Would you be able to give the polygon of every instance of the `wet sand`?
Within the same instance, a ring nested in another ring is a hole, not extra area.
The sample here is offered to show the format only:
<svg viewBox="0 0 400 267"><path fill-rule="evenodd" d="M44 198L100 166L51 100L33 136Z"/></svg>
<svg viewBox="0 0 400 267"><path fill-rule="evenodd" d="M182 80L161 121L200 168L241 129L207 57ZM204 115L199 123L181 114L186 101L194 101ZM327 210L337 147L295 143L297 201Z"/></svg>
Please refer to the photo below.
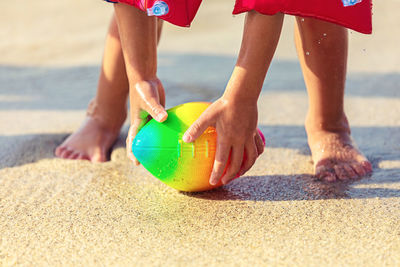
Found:
<svg viewBox="0 0 400 267"><path fill-rule="evenodd" d="M293 18L287 17L281 41L259 101L260 126L267 139L267 149L249 173L229 185L214 191L194 194L181 193L169 188L154 178L142 167L136 168L125 158L124 141L126 126L112 152L110 161L102 164L56 159L53 155L54 148L80 124L85 114L86 105L95 92L105 32L113 7L100 1L41 1L29 2L17 0L0 3L2 29L0 35L0 266L29 265L145 265L218 266L222 265L327 266L400 266L400 53L397 48L400 38L396 33L400 20L398 16L389 16L391 10L398 10L400 5L396 0L376 1L374 8L374 34L368 37L351 31L350 57L346 101L346 107L355 139L374 166L374 175L352 183L324 184L312 178L312 165L303 124L307 106L307 97L292 39ZM214 100L220 96L232 70L240 43L243 16L230 16L232 1L212 0L204 3L191 30L166 26L160 46L159 74L167 89L167 103L169 107L188 101Z"/></svg>

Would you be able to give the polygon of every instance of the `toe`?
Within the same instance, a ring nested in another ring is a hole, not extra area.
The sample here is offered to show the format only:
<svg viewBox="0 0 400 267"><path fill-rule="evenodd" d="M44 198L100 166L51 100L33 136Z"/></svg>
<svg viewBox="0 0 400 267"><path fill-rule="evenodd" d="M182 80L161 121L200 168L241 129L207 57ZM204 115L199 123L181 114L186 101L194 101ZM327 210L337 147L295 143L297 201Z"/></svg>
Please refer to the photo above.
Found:
<svg viewBox="0 0 400 267"><path fill-rule="evenodd" d="M358 176L357 174L350 165L346 164L344 165L343 166L344 170L347 172L347 176L352 179L356 179Z"/></svg>
<svg viewBox="0 0 400 267"><path fill-rule="evenodd" d="M336 181L337 177L336 176L332 171L332 169L324 165L320 165L315 168L315 174L317 178L323 181L329 182L333 182Z"/></svg>
<svg viewBox="0 0 400 267"><path fill-rule="evenodd" d="M79 153L79 154L77 158L79 160L89 160L90 162L90 157L87 155L83 153Z"/></svg>
<svg viewBox="0 0 400 267"><path fill-rule="evenodd" d="M322 177L322 180L328 182L335 182L337 179L337 177L334 173L330 172L325 172Z"/></svg>
<svg viewBox="0 0 400 267"><path fill-rule="evenodd" d="M315 175L318 179L322 179L325 174L327 171L327 170L326 166L322 165L318 166L318 164L315 168Z"/></svg>
<svg viewBox="0 0 400 267"><path fill-rule="evenodd" d="M373 170L372 165L368 160L366 161L361 162L361 164L363 167L367 175L368 174L372 173Z"/></svg>
<svg viewBox="0 0 400 267"><path fill-rule="evenodd" d="M64 146L60 146L62 145L58 146L55 150L55 154L57 157L61 157L62 152L67 148Z"/></svg>
<svg viewBox="0 0 400 267"><path fill-rule="evenodd" d="M68 159L69 157L73 152L73 151L68 149L67 147L60 155L61 158Z"/></svg>
<svg viewBox="0 0 400 267"><path fill-rule="evenodd" d="M345 170L342 165L335 165L334 168L335 173L337 177L341 180L347 180L348 178L347 174Z"/></svg>
<svg viewBox="0 0 400 267"><path fill-rule="evenodd" d="M355 163L351 165L351 166L355 172L356 172L359 177L361 177L365 175L366 173L363 167L360 163Z"/></svg>
<svg viewBox="0 0 400 267"><path fill-rule="evenodd" d="M73 152L73 154L72 152L68 158L71 159L77 159L80 153L78 152Z"/></svg>

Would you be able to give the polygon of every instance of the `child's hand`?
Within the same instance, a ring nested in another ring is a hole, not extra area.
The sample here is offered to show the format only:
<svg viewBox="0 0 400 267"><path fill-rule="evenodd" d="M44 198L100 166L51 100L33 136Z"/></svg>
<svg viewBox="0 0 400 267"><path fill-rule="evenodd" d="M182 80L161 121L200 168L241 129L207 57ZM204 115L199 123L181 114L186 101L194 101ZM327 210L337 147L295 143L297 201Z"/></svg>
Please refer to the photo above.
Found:
<svg viewBox="0 0 400 267"><path fill-rule="evenodd" d="M192 142L197 138L210 126L215 127L218 135L217 140L217 146L214 164L210 179L210 184L215 185L221 180L223 184L226 184L237 176L241 176L250 169L264 149L264 144L257 130L257 104L256 100L247 102L242 99L236 99L232 97L223 96L212 104L189 128L186 132L183 138L183 142ZM225 173L223 173L228 163L229 156L230 158L229 165Z"/></svg>
<svg viewBox="0 0 400 267"><path fill-rule="evenodd" d="M136 82L130 89L130 108L131 124L126 141L127 156L137 165L139 165L139 163L132 153L132 143L137 133L152 117L159 122L162 122L166 120L168 115L164 108L165 104L165 91L159 79L156 78L152 80Z"/></svg>

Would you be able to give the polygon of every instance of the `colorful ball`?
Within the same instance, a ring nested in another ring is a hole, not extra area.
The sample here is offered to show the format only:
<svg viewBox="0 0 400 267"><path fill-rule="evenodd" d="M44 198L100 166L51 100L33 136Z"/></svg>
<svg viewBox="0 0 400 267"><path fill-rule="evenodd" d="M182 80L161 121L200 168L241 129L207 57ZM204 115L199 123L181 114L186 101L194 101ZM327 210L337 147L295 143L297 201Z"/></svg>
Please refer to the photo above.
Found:
<svg viewBox="0 0 400 267"><path fill-rule="evenodd" d="M209 180L213 166L215 156L217 136L215 128L210 127L197 139L192 143L186 143L182 141L182 136L193 122L206 110L210 103L202 102L194 102L180 105L168 110L168 117L165 122L160 123L153 119L148 122L138 133L133 141L132 148L133 153L138 161L153 175L169 186L181 191L203 191L212 189L221 186L221 183L213 186L209 184Z"/></svg>

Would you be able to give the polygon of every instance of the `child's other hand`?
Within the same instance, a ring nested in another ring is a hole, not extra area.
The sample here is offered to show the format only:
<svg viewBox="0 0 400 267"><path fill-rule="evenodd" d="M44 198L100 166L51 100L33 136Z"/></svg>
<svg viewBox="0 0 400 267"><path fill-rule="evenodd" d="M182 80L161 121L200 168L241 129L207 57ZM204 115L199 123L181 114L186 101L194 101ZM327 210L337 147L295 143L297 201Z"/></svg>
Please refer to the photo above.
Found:
<svg viewBox="0 0 400 267"><path fill-rule="evenodd" d="M217 140L217 146L214 164L210 179L210 184L215 185L221 180L223 184L226 184L237 176L241 176L251 168L259 155L263 152L264 148L263 142L257 130L257 121L258 117L257 108L257 101L249 101L223 96L212 104L189 128L186 132L183 138L183 142L192 142L196 139L210 126L215 127L218 135ZM229 165L224 173L225 167ZM229 156L231 161L228 162Z"/></svg>
<svg viewBox="0 0 400 267"><path fill-rule="evenodd" d="M165 92L160 80L156 78L151 80L137 82L137 83L130 87L130 108L131 124L126 141L127 156L137 165L139 165L139 163L132 153L132 143L137 133L152 117L159 122L163 122L167 119L168 115L164 108L165 104Z"/></svg>

